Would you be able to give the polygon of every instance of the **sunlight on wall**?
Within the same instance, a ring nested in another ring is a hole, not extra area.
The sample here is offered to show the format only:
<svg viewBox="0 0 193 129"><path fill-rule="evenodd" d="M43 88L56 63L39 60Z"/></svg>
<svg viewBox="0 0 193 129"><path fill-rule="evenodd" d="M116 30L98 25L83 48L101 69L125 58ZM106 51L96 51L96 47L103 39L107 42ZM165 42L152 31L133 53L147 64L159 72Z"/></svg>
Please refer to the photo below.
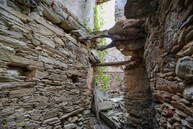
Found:
<svg viewBox="0 0 193 129"><path fill-rule="evenodd" d="M104 8L103 7L104 11L104 15L101 17L103 17L105 22L103 27L101 29L103 30L111 28L115 23L115 0L112 0L103 4Z"/></svg>
<svg viewBox="0 0 193 129"><path fill-rule="evenodd" d="M103 10L104 8L103 12L104 12L103 16L102 16L104 20L104 24L101 29L101 30L110 29L115 23L115 0L112 0L103 4ZM115 48L109 48L111 49L107 49L107 53L105 57L105 62L112 62L121 61L125 60L124 55L122 55L122 53ZM124 67L109 67L108 66L107 71L111 71L111 72L113 71L122 72L123 68ZM111 41L111 39L107 39L107 42L110 43Z"/></svg>

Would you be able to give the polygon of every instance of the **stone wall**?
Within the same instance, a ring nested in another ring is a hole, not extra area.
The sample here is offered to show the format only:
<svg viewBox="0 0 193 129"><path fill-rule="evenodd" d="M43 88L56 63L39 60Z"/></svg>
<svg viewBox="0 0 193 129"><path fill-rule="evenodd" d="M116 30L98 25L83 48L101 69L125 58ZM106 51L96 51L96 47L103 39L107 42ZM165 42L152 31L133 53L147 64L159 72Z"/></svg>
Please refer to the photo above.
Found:
<svg viewBox="0 0 193 129"><path fill-rule="evenodd" d="M67 12L63 6L59 5L54 5L50 1L44 0L34 5L31 3L25 3L21 0L10 0L6 2L8 3L0 2L0 129L2 125L6 129L69 129L77 127L87 129L89 128L89 122L91 95L87 82L91 82L86 77L93 74L88 72L91 71L90 60L94 60L88 45L80 42L76 39L80 36L89 34L76 20L72 15Z"/></svg>
<svg viewBox="0 0 193 129"><path fill-rule="evenodd" d="M193 129L193 83L192 79L193 75L192 71L193 67L193 57L192 42L193 38L192 29L193 2L190 0L183 1L181 0L163 0L159 1L153 0L141 0L135 4L130 1L129 0L125 9L127 10L125 14L127 18L147 18L146 23L147 36L145 45L145 49L144 58L146 62L146 65L148 76L150 79L151 87L153 91L153 99L155 103L156 115L160 128L161 129Z"/></svg>
<svg viewBox="0 0 193 129"><path fill-rule="evenodd" d="M94 12L95 0L60 0L60 1L64 3L67 8L74 14L75 14L80 22L86 26L91 28L95 27L93 26L94 20L94 16L93 18ZM59 0L55 0L58 1L59 1Z"/></svg>
<svg viewBox="0 0 193 129"><path fill-rule="evenodd" d="M131 128L132 129L153 129L153 124L152 126L153 121L153 117L155 114L155 112L151 106L152 102L151 92L150 87L150 82L146 72L144 63L143 61L139 61L135 63L127 66L125 70L125 93L124 97L125 101L125 106L129 115L127 127Z"/></svg>
<svg viewBox="0 0 193 129"><path fill-rule="evenodd" d="M115 0L115 20L116 22L120 20L125 19L124 12L124 7L127 1L128 0Z"/></svg>

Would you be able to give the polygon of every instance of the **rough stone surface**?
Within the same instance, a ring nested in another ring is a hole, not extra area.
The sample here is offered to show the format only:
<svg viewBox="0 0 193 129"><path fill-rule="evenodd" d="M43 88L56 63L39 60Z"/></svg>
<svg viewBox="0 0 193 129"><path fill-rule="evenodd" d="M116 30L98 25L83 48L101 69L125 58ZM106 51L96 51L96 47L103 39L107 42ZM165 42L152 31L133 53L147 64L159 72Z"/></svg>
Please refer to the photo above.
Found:
<svg viewBox="0 0 193 129"><path fill-rule="evenodd" d="M112 102L110 101L102 101L104 102L100 102L98 103L99 111L105 111L111 109L112 109Z"/></svg>
<svg viewBox="0 0 193 129"><path fill-rule="evenodd" d="M154 13L154 11L156 8L156 2L158 1L154 0L137 0L139 1L133 0L127 0L127 2L125 6L125 14L126 18L143 18L150 15L150 14Z"/></svg>
<svg viewBox="0 0 193 129"><path fill-rule="evenodd" d="M128 0L115 0L115 20L116 22L120 20L125 19L124 12L124 7L127 1Z"/></svg>
<svg viewBox="0 0 193 129"><path fill-rule="evenodd" d="M187 56L181 58L177 61L176 66L176 71L175 69L176 75L177 75L182 78L187 78L185 77L189 76L193 74L193 64L192 66L193 62L193 59L191 57Z"/></svg>
<svg viewBox="0 0 193 129"><path fill-rule="evenodd" d="M77 125L75 124L66 124L68 125L64 125L64 129L76 129L77 127Z"/></svg>
<svg viewBox="0 0 193 129"><path fill-rule="evenodd" d="M188 118L191 118L193 109L192 100L192 70L193 66L192 45L192 11L193 9L191 0L184 1L178 0L164 0L160 1L154 0L127 0L127 3L125 7L125 14L127 18L140 18L144 17L148 18L146 21L145 26L147 34L146 41L144 49L144 59L146 64L146 68L150 82L150 86L152 90L153 98L155 104L156 116L157 122L159 123L159 127L153 127L156 129L158 128L163 129L171 129L192 128L193 126L191 122Z"/></svg>
<svg viewBox="0 0 193 129"><path fill-rule="evenodd" d="M43 0L32 7L33 1L26 1L22 0L18 1L8 0L7 5L3 2L0 2L0 82L0 125L6 129L62 129L63 127L66 129L82 128L89 129L89 114L85 116L83 113L89 110L91 105L91 92L87 83L91 81L87 79L88 74L92 75L88 69L92 69L91 67L89 58L94 58L88 45L83 44L76 39L83 34L87 35L88 33L85 29L81 29L82 25L68 12L60 8L60 13L55 10L51 5L51 0ZM76 33L67 34L60 26L60 24L65 18L65 14L70 17L69 21L73 21L72 28L79 28ZM71 117L73 117L72 121L68 121ZM78 123L85 123L79 126ZM65 116L65 120L61 119Z"/></svg>
<svg viewBox="0 0 193 129"><path fill-rule="evenodd" d="M189 100L193 100L193 87L187 87L186 89L185 87L183 94L184 98L188 99Z"/></svg>

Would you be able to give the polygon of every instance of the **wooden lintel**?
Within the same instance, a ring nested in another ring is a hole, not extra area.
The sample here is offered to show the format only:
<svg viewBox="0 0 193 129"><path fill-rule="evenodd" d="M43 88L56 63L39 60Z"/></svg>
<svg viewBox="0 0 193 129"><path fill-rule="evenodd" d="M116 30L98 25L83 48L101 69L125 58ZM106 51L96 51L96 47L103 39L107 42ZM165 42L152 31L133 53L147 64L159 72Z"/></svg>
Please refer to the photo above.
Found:
<svg viewBox="0 0 193 129"><path fill-rule="evenodd" d="M128 60L127 61L123 61L113 62L107 62L94 64L94 66L119 66L128 64L128 63L132 61Z"/></svg>

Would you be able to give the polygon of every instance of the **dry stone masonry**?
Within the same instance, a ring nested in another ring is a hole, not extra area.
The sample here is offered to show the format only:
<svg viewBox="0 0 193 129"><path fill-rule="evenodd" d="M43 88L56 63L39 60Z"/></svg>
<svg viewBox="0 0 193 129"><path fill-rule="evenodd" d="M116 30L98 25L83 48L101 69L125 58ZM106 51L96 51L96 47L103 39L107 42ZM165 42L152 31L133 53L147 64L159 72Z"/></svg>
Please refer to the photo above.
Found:
<svg viewBox="0 0 193 129"><path fill-rule="evenodd" d="M94 54L89 45L88 37L92 37L90 40L102 37L109 37L113 39L112 45L102 47L102 50L112 47L116 47L126 56L131 56L130 60L126 61L125 74L125 104L129 115L125 128L134 129L193 129L193 27L192 23L193 19L193 4L192 0L127 0L125 8L125 17L129 19L117 22L114 27L98 35L93 36L80 24L78 19L63 3L58 0L0 0L0 128L9 129L90 129L89 122L90 118L91 96L91 88L90 83L92 79L92 71L91 62L96 64L99 61L93 56ZM83 37L87 37L86 41Z"/></svg>
<svg viewBox="0 0 193 129"><path fill-rule="evenodd" d="M1 0L0 3L0 128L11 129L72 129L76 128L89 129L89 120L91 99L91 95L88 83L87 76L89 74L90 62L95 60L91 54L89 46L78 41L78 37L89 34L76 19L72 14L70 14L63 4L54 3L49 0L34 1L14 0Z"/></svg>
<svg viewBox="0 0 193 129"><path fill-rule="evenodd" d="M128 0L128 1L125 7L125 14L127 18L146 18L146 22L145 24L147 35L145 46L144 59L146 63L146 68L150 82L151 89L153 90L153 100L155 104L156 114L156 118L158 122L161 129L192 129L193 127L193 75L192 71L193 67L193 57L192 42L193 38L192 29L193 2L190 0L160 0L162 1L154 0Z"/></svg>

